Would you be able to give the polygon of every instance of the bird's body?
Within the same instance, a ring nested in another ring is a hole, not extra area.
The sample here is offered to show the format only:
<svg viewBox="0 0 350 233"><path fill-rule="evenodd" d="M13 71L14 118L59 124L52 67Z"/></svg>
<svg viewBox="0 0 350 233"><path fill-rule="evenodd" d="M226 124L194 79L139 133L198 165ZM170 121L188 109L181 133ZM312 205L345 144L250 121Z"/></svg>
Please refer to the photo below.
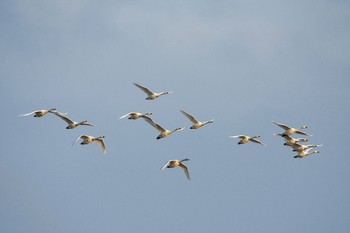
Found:
<svg viewBox="0 0 350 233"><path fill-rule="evenodd" d="M159 97L163 95L169 94L173 92L159 92L159 93L151 91L151 90L146 87L136 83L132 83L139 88L145 93L147 94L147 98L145 99L150 100L154 100Z"/></svg>
<svg viewBox="0 0 350 233"><path fill-rule="evenodd" d="M54 108L47 110L36 110L32 112L24 114L18 115L21 116L26 116L33 115L34 113L34 117L42 117L46 115L46 114L50 112L51 113L55 112L57 110Z"/></svg>
<svg viewBox="0 0 350 233"><path fill-rule="evenodd" d="M157 137L156 139L159 139L164 138L177 131L180 131L184 129L185 128L177 128L173 130L168 130L162 127L158 124L153 121L150 117L145 116L141 117L152 126L160 132L160 133Z"/></svg>
<svg viewBox="0 0 350 233"><path fill-rule="evenodd" d="M66 122L69 125L65 128L68 129L73 129L80 125L90 126L94 126L85 120L80 122L78 122L74 121L69 118L66 116L57 112L53 112L54 114Z"/></svg>
<svg viewBox="0 0 350 233"><path fill-rule="evenodd" d="M212 123L213 123L213 119L211 120L206 121L202 122L197 120L197 119L190 114L182 110L180 111L194 124L189 128L192 129L197 129L207 124Z"/></svg>
<svg viewBox="0 0 350 233"><path fill-rule="evenodd" d="M89 144L93 142L97 142L100 146L104 154L106 153L106 147L104 141L105 136L103 136L95 137L82 134L83 135L81 135L75 140L73 144L80 139L83 139L83 141L79 144L84 145Z"/></svg>
<svg viewBox="0 0 350 233"><path fill-rule="evenodd" d="M293 128L281 123L278 123L273 121L273 123L280 127L284 129L286 131L282 134L285 135L300 134L308 136L312 136L308 134L300 130L303 129L309 128L305 125L304 125L299 128Z"/></svg>
<svg viewBox="0 0 350 233"><path fill-rule="evenodd" d="M150 112L144 113L144 114L136 112L130 112L120 117L119 119L122 119L128 116L129 116L128 119L133 120L139 119L141 117L148 115L152 115L152 113Z"/></svg>
<svg viewBox="0 0 350 233"><path fill-rule="evenodd" d="M173 168L178 167L178 166L182 168L185 173L186 176L189 181L190 179L190 177L187 166L185 166L182 162L191 160L187 158L186 159L178 160L170 160L165 164L161 167L161 171L166 168Z"/></svg>
<svg viewBox="0 0 350 233"><path fill-rule="evenodd" d="M234 136L228 136L231 138L238 138L241 140L237 143L240 145L240 144L244 144L250 142L252 142L260 144L264 146L266 145L261 142L261 141L257 140L257 138L261 137L258 135L252 137L244 135L238 135Z"/></svg>
<svg viewBox="0 0 350 233"><path fill-rule="evenodd" d="M308 152L313 148L308 148L308 149L300 151L298 151L296 155L295 154L294 158L303 158L307 156L312 154L316 154L320 152L316 150L317 151Z"/></svg>

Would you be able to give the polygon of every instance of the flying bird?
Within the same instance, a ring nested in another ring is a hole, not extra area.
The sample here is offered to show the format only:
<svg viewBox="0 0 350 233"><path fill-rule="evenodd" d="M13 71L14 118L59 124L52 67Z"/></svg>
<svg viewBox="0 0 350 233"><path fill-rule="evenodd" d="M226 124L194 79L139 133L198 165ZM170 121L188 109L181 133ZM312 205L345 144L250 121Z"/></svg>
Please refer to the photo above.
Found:
<svg viewBox="0 0 350 233"><path fill-rule="evenodd" d="M153 100L163 95L169 94L173 92L169 91L171 92L159 92L159 93L151 91L151 90L146 87L143 86L136 83L132 83L139 88L148 95L147 100Z"/></svg>
<svg viewBox="0 0 350 233"><path fill-rule="evenodd" d="M185 128L177 128L173 130L168 130L162 127L158 124L153 121L150 117L144 116L142 118L157 130L161 133L157 136L158 137L155 139L160 139L168 136L173 133L177 131L180 131L184 129Z"/></svg>
<svg viewBox="0 0 350 233"><path fill-rule="evenodd" d="M150 112L144 113L144 114L136 112L130 112L120 117L119 119L122 119L128 116L129 116L128 119L133 120L139 119L141 117L148 115L152 115L152 113Z"/></svg>
<svg viewBox="0 0 350 233"><path fill-rule="evenodd" d="M260 144L264 146L266 145L261 142L261 141L257 140L257 138L261 137L258 135L252 137L244 135L239 135L235 136L228 136L231 138L238 138L241 140L237 143L240 145L240 144L244 144L250 142L252 142Z"/></svg>
<svg viewBox="0 0 350 233"><path fill-rule="evenodd" d="M290 146L299 142L308 142L308 139L304 138L292 138L291 136L283 134L284 133L274 133L275 136L280 136L284 138L285 140L285 141L284 145L289 146Z"/></svg>
<svg viewBox="0 0 350 233"><path fill-rule="evenodd" d="M194 117L190 114L182 110L179 110L194 124L189 128L192 129L197 129L207 124L212 123L213 123L213 119L211 120L205 121L203 122L199 121Z"/></svg>
<svg viewBox="0 0 350 233"><path fill-rule="evenodd" d="M282 134L284 135L301 134L307 136L313 136L311 135L310 135L300 130L303 129L309 128L305 125L304 125L299 128L293 128L281 123L278 123L273 121L273 123L280 127L284 129L286 131Z"/></svg>
<svg viewBox="0 0 350 233"><path fill-rule="evenodd" d="M80 122L77 122L72 120L66 116L57 112L53 112L54 114L66 122L69 125L65 128L68 129L73 129L80 125L90 126L94 126L93 125L89 123L89 122L85 120Z"/></svg>
<svg viewBox="0 0 350 233"><path fill-rule="evenodd" d="M303 145L296 143L297 144L293 144L291 147L293 148L293 151L299 152L304 151L310 148L320 147L324 144L316 145L318 144Z"/></svg>
<svg viewBox="0 0 350 233"><path fill-rule="evenodd" d="M178 167L178 166L182 168L188 180L190 180L190 177L187 166L185 166L182 162L191 160L188 158L180 160L170 160L160 168L161 171L166 168L173 168Z"/></svg>
<svg viewBox="0 0 350 233"><path fill-rule="evenodd" d="M308 152L313 148L309 148L307 149L302 151L298 151L296 155L295 154L294 158L303 158L309 155L314 154L320 153L320 152L316 150L311 152Z"/></svg>
<svg viewBox="0 0 350 233"><path fill-rule="evenodd" d="M42 117L46 115L48 113L58 112L56 110L56 108L52 108L48 110L36 110L32 112L24 114L18 115L21 116L26 116L33 115L34 113L34 117ZM67 113L61 113L60 114L64 115Z"/></svg>
<svg viewBox="0 0 350 233"><path fill-rule="evenodd" d="M104 141L105 136L103 136L95 137L82 134L73 142L73 144L79 140L79 139L83 139L83 141L79 144L84 145L89 144L93 142L94 142L98 143L102 150L105 155L106 151L106 147Z"/></svg>

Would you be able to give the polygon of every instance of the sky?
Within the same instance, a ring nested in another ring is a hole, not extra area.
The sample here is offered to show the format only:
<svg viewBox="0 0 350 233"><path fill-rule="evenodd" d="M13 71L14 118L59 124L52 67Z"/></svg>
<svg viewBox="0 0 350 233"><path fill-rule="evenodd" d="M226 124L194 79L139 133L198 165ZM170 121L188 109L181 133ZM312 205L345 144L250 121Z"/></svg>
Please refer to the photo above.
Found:
<svg viewBox="0 0 350 233"><path fill-rule="evenodd" d="M187 0L171 1L100 1L80 0L74 1L6 0L0 2L0 102L1 106L0 189L0 232L16 233L25 232L45 233L176 232L257 232L265 233L293 232L344 233L350 230L350 161L347 145L350 91L350 2L340 0L334 1L234 1ZM295 127L307 124L310 144L323 144L318 153L301 159L293 159L294 152L283 144L283 139L272 134L284 131L271 122L276 121ZM164 139L156 140L158 132L142 119L133 121L118 118L131 111L152 113L153 120L168 129L186 127L183 131L177 132ZM87 120L95 125L66 130L66 123L53 114L38 118L18 115L40 109L54 108L77 121ZM81 134L96 136L104 135L108 153L104 155L97 144L83 145L71 143ZM192 178L189 182L180 168L159 170L168 160L190 158L186 163ZM133 82L144 85L155 91L174 91L153 101L145 100L146 96ZM228 137L237 134L258 135L266 146L250 143L238 146L238 140ZM202 121L214 119L214 123L195 130L190 130L191 123L179 110L185 110Z"/></svg>

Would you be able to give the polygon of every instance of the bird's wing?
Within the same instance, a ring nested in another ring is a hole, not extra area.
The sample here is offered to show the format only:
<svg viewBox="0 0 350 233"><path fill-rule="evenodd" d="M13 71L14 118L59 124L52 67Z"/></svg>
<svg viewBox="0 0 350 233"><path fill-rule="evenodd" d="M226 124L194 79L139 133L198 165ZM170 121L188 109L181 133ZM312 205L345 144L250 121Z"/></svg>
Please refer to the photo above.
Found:
<svg viewBox="0 0 350 233"><path fill-rule="evenodd" d="M302 147L302 145L297 143L293 143L295 144L290 144L290 148L291 147L296 150Z"/></svg>
<svg viewBox="0 0 350 233"><path fill-rule="evenodd" d="M181 163L179 166L182 168L185 173L186 176L189 181L190 179L190 177L187 166L185 166L185 165Z"/></svg>
<svg viewBox="0 0 350 233"><path fill-rule="evenodd" d="M307 153L314 148L312 147L308 148L306 148L303 152Z"/></svg>
<svg viewBox="0 0 350 233"><path fill-rule="evenodd" d="M294 150L294 144L289 141L286 141L284 145L287 146L292 147Z"/></svg>
<svg viewBox="0 0 350 233"><path fill-rule="evenodd" d="M71 144L73 145L81 138L85 139L82 137L87 136L82 134L80 136L76 138L76 140Z"/></svg>
<svg viewBox="0 0 350 233"><path fill-rule="evenodd" d="M56 113L62 115L67 115L68 113L69 112L63 113L59 112L55 110L51 110L53 111L49 111L49 113Z"/></svg>
<svg viewBox="0 0 350 233"><path fill-rule="evenodd" d="M228 136L231 138L243 138L247 136L244 135L238 135L234 136Z"/></svg>
<svg viewBox="0 0 350 233"><path fill-rule="evenodd" d="M132 113L134 112L130 112L118 118L121 119L122 119L128 116Z"/></svg>
<svg viewBox="0 0 350 233"><path fill-rule="evenodd" d="M153 121L150 117L144 116L142 118L151 125L159 131L162 132L166 130L158 124Z"/></svg>
<svg viewBox="0 0 350 233"><path fill-rule="evenodd" d="M283 137L283 134L281 133L273 133L274 136L279 136Z"/></svg>
<svg viewBox="0 0 350 233"><path fill-rule="evenodd" d="M73 121L66 116L61 114L57 112L52 112L53 114L59 117L63 120L68 124L72 124L75 122Z"/></svg>
<svg viewBox="0 0 350 233"><path fill-rule="evenodd" d="M284 124L275 122L273 120L273 123L287 131L288 130L292 128Z"/></svg>
<svg viewBox="0 0 350 233"><path fill-rule="evenodd" d="M286 141L291 141L294 139L288 135L284 135L283 137L285 140Z"/></svg>
<svg viewBox="0 0 350 233"><path fill-rule="evenodd" d="M260 141L256 139L253 138L249 140L253 141L252 142L260 144L264 146L267 146Z"/></svg>
<svg viewBox="0 0 350 233"><path fill-rule="evenodd" d="M311 135L310 135L300 130L297 130L295 133L307 136L313 136Z"/></svg>
<svg viewBox="0 0 350 233"><path fill-rule="evenodd" d="M162 166L160 170L162 171L163 170L168 166L171 160L170 160Z"/></svg>
<svg viewBox="0 0 350 233"><path fill-rule="evenodd" d="M147 94L150 95L154 94L154 92L153 92L147 88L143 86L136 83L132 83L139 88Z"/></svg>
<svg viewBox="0 0 350 233"><path fill-rule="evenodd" d="M190 114L182 110L180 110L191 122L195 124L198 123L200 122L196 119Z"/></svg>
<svg viewBox="0 0 350 233"><path fill-rule="evenodd" d="M154 122L151 118L147 116L143 116L142 118L148 123L154 127L156 127Z"/></svg>
<svg viewBox="0 0 350 233"><path fill-rule="evenodd" d="M34 114L37 110L29 113L18 115L21 116L26 116Z"/></svg>
<svg viewBox="0 0 350 233"><path fill-rule="evenodd" d="M166 131L166 129L159 125L160 124L154 123L154 127L160 132L162 132ZM180 129L180 130L184 130L182 129L184 128Z"/></svg>
<svg viewBox="0 0 350 233"><path fill-rule="evenodd" d="M84 122L80 125L93 126L94 126L94 125L88 122Z"/></svg>
<svg viewBox="0 0 350 233"><path fill-rule="evenodd" d="M98 138L94 140L99 144L102 149L104 154L106 153L106 147L103 139L102 138Z"/></svg>
<svg viewBox="0 0 350 233"><path fill-rule="evenodd" d="M91 136L86 135L83 134L79 137L84 140L91 138Z"/></svg>

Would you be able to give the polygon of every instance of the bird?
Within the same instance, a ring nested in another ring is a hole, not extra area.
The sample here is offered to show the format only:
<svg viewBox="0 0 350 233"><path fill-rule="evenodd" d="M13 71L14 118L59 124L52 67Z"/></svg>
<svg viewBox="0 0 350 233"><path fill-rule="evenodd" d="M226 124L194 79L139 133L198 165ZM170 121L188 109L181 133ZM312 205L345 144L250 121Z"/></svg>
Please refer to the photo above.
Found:
<svg viewBox="0 0 350 233"><path fill-rule="evenodd" d="M89 122L85 120L80 122L77 122L72 120L66 116L57 112L53 112L55 115L59 117L67 123L69 125L65 128L68 129L73 129L80 125L90 126L94 126L93 125L89 123Z"/></svg>
<svg viewBox="0 0 350 233"><path fill-rule="evenodd" d="M144 114L136 112L130 112L120 117L119 119L122 119L128 116L129 116L128 119L133 120L139 119L141 117L148 115L152 115L152 113L150 112L144 113Z"/></svg>
<svg viewBox="0 0 350 233"><path fill-rule="evenodd" d="M106 153L106 147L104 141L105 136L103 136L95 137L82 134L82 135L79 136L73 143L74 146L74 143L78 141L80 138L84 140L79 144L84 145L89 144L93 142L97 142L100 146L101 147L104 154Z"/></svg>
<svg viewBox="0 0 350 233"><path fill-rule="evenodd" d="M159 139L164 138L177 131L180 131L184 129L184 127L182 128L177 128L173 130L168 130L162 127L158 124L154 122L151 118L147 116L143 116L142 118L156 129L161 133L156 137L157 141Z"/></svg>
<svg viewBox="0 0 350 233"><path fill-rule="evenodd" d="M244 135L238 135L236 136L228 136L231 138L238 138L241 140L237 143L240 144L238 145L248 143L249 141L260 144L264 146L266 145L264 144L255 138L259 138L260 136L258 135L251 137Z"/></svg>
<svg viewBox="0 0 350 233"><path fill-rule="evenodd" d="M311 148L319 147L323 145L323 144L318 145L316 144L307 145L303 145L296 143L290 146L294 149L292 150L295 151L300 152L308 149Z"/></svg>
<svg viewBox="0 0 350 233"><path fill-rule="evenodd" d="M304 125L299 128L293 128L281 123L278 123L273 121L273 123L280 127L284 129L286 131L282 134L285 135L300 134L308 136L313 136L311 135L310 135L300 130L303 129L309 128L305 125Z"/></svg>
<svg viewBox="0 0 350 233"><path fill-rule="evenodd" d="M209 123L213 123L213 119L211 120L205 121L203 122L199 121L194 117L190 114L182 110L179 110L194 124L189 128L192 129L197 129Z"/></svg>
<svg viewBox="0 0 350 233"><path fill-rule="evenodd" d="M48 110L36 110L32 112L24 114L18 115L21 116L26 116L34 114L34 117L42 117L46 115L48 113L58 112L56 110L56 108L52 108ZM64 115L67 113L61 113L60 114Z"/></svg>
<svg viewBox="0 0 350 233"><path fill-rule="evenodd" d="M299 142L308 142L308 139L304 138L292 138L291 136L283 134L284 133L274 133L275 136L280 136L284 138L286 142L285 141L284 145L289 146Z"/></svg>
<svg viewBox="0 0 350 233"><path fill-rule="evenodd" d="M182 168L188 180L190 180L191 179L189 174L187 166L185 166L182 162L191 160L188 158L184 158L186 159L178 160L170 160L160 168L161 171L166 168L173 168L178 167L178 166Z"/></svg>
<svg viewBox="0 0 350 233"><path fill-rule="evenodd" d="M316 150L311 152L308 152L313 148L309 148L307 149L302 151L298 151L296 155L295 154L294 158L303 158L309 155L314 154L320 153L320 152Z"/></svg>
<svg viewBox="0 0 350 233"><path fill-rule="evenodd" d="M148 100L153 100L163 95L169 94L173 92L172 91L166 92L161 92L157 93L152 91L149 89L148 88L136 83L132 83L139 88L149 96L145 99Z"/></svg>

